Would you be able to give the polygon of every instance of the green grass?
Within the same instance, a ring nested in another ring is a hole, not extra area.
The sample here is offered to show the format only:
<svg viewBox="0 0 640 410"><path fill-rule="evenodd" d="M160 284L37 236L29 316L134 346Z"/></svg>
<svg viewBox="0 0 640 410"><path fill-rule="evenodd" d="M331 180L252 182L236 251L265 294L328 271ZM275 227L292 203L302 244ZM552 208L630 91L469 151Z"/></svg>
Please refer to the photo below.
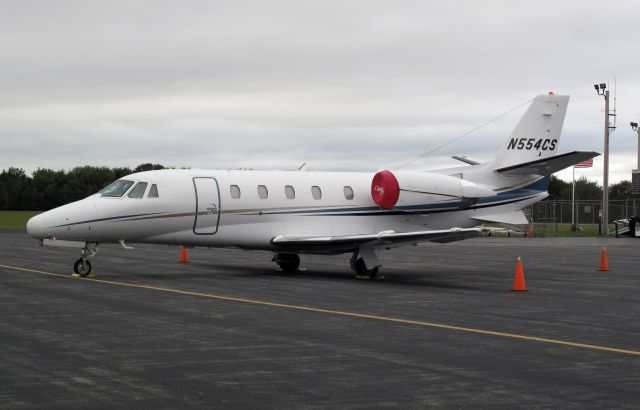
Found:
<svg viewBox="0 0 640 410"><path fill-rule="evenodd" d="M594 237L598 236L599 228L597 224L579 224L580 231L571 231L571 224L562 224L558 223L557 225L548 223L545 230L544 224L534 224L533 232L535 236L557 237ZM491 236L506 236L506 233L497 232ZM609 226L609 232L613 232L615 229L615 225L611 224ZM522 233L516 233L512 235L518 237L522 236Z"/></svg>
<svg viewBox="0 0 640 410"><path fill-rule="evenodd" d="M35 211L0 211L0 228L26 228L26 224L29 219L34 216L41 212Z"/></svg>
<svg viewBox="0 0 640 410"><path fill-rule="evenodd" d="M571 231L571 224L557 224L557 236L564 237L593 237L598 236L598 224L579 224L580 231ZM547 225L547 236L554 236L554 225ZM614 229L614 225L610 225L610 230Z"/></svg>

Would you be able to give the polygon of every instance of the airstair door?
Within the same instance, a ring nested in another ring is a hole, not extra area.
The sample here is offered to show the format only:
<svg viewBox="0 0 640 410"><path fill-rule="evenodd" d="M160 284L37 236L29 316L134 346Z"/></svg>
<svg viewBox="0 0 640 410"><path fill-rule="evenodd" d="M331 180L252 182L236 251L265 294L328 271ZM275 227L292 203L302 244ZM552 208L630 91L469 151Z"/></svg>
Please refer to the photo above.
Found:
<svg viewBox="0 0 640 410"><path fill-rule="evenodd" d="M195 214L193 232L198 235L212 235L217 233L220 216L220 195L218 183L216 179L212 177L194 177L193 181L195 192L195 206L196 210Z"/></svg>

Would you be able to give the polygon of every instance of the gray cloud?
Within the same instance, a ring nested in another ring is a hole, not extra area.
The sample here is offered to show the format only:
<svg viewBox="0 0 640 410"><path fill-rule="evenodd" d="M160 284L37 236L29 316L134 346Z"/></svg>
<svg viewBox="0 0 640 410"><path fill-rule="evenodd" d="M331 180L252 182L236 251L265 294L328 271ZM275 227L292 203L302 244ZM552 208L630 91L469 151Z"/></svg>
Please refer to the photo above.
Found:
<svg viewBox="0 0 640 410"><path fill-rule="evenodd" d="M612 135L612 180L628 179L635 165L635 137L627 123L640 117L639 59L635 42L640 35L636 17L640 7L633 1L610 1L605 8L594 1L538 2L527 5L505 1L432 3L421 1L379 2L375 1L295 2L128 1L124 2L62 1L57 2L7 1L0 16L0 168L19 166L31 171L38 167L66 168L86 164L132 167L146 161L204 168L293 168L306 160L312 170L367 170L396 166L548 90L572 95L560 149L602 150L603 102L591 89L594 82L618 80L619 129ZM526 108L522 108L414 164L418 169L454 164L449 155L462 154L487 160L496 152ZM601 179L600 159L594 168L580 173Z"/></svg>

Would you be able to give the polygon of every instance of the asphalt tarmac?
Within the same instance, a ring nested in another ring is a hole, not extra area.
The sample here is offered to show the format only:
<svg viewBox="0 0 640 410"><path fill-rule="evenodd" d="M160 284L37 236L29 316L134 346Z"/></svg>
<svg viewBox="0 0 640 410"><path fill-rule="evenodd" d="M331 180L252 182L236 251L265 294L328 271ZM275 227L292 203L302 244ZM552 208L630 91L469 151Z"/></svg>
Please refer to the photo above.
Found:
<svg viewBox="0 0 640 410"><path fill-rule="evenodd" d="M43 248L21 231L0 230L0 408L196 408L493 408L639 408L640 397L640 239L481 238L455 243L403 248L381 253L385 281L356 280L348 265L348 257L302 256L303 271L290 275L275 270L269 253L222 249L189 249L190 263L178 263L179 247L136 245L136 251L105 245L92 261L96 279L76 279L69 277L79 250ZM528 292L510 292L517 256L522 256ZM610 272L598 272L601 245L607 245Z"/></svg>

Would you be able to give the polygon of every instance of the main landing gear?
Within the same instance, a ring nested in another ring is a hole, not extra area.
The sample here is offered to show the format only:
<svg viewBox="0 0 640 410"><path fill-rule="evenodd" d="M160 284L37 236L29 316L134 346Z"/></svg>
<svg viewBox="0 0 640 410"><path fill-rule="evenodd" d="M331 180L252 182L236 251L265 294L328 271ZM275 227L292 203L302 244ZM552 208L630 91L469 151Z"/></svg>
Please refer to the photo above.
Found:
<svg viewBox="0 0 640 410"><path fill-rule="evenodd" d="M91 274L92 265L87 258L92 257L97 253L98 248L98 244L94 243L86 242L84 246L81 251L81 257L75 262L74 267L74 276L83 277L92 277Z"/></svg>
<svg viewBox="0 0 640 410"><path fill-rule="evenodd" d="M384 279L383 275L379 274L379 268L381 264L373 249L359 249L354 252L350 260L351 269L356 272L356 278L361 279ZM298 254L290 253L277 253L272 260L277 263L284 273L292 273L299 269L300 263L300 258Z"/></svg>
<svg viewBox="0 0 640 410"><path fill-rule="evenodd" d="M284 272L289 273L295 272L299 268L300 264L300 259L298 254L279 253L274 256L273 261L275 261Z"/></svg>
<svg viewBox="0 0 640 410"><path fill-rule="evenodd" d="M361 279L384 279L383 275L379 274L379 268L381 265L375 253L372 249L363 249L359 250L356 250L350 260L351 269L356 272L356 278Z"/></svg>

